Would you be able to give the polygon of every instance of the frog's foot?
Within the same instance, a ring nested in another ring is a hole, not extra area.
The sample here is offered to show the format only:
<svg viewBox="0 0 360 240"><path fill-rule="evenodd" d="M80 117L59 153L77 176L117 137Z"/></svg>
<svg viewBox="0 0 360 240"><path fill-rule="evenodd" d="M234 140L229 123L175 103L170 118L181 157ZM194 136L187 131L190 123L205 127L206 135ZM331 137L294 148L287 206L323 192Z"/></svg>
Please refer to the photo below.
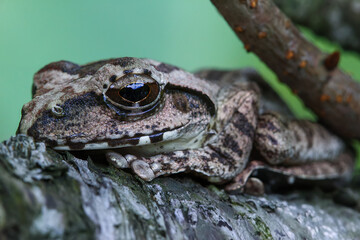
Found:
<svg viewBox="0 0 360 240"><path fill-rule="evenodd" d="M149 164L144 161L140 160L139 160L132 161L131 166L131 167L135 174L136 174L141 178L146 181L150 181L154 179L155 177L155 175Z"/></svg>
<svg viewBox="0 0 360 240"><path fill-rule="evenodd" d="M120 168L128 168L130 167L129 163L126 158L122 155L116 152L112 151L107 151L105 154L107 161L115 166L115 167Z"/></svg>
<svg viewBox="0 0 360 240"><path fill-rule="evenodd" d="M247 181L244 187L244 192L247 194L255 196L260 196L264 195L265 191L264 183L259 179L254 177L250 177Z"/></svg>
<svg viewBox="0 0 360 240"><path fill-rule="evenodd" d="M133 155L128 154L124 156L116 152L112 151L107 151L105 155L106 155L107 160L116 167L121 169L126 168L131 168L135 174L136 174L141 178L146 181L150 181L154 179L155 175L149 164Z"/></svg>
<svg viewBox="0 0 360 240"><path fill-rule="evenodd" d="M251 195L258 195L256 194L251 194L251 192L259 192L264 191L264 187L262 183L259 179L255 180L255 178L252 179L251 175L257 170L260 169L267 167L265 163L261 161L251 161L246 168L233 179L230 183L226 185L225 190L229 192L235 192L233 191L241 192L245 192L250 194ZM259 180L261 183L260 185Z"/></svg>

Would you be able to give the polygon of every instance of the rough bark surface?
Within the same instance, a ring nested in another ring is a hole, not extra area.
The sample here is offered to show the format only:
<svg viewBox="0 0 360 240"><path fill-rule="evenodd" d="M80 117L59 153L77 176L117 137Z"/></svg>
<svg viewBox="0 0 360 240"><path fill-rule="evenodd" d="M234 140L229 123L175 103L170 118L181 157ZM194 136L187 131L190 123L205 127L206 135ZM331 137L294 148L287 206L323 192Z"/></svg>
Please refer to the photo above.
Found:
<svg viewBox="0 0 360 240"><path fill-rule="evenodd" d="M244 195L229 195L219 188L212 185L204 186L189 178L181 176L160 178L148 183L130 174L107 165L98 164L76 158L70 154L61 155L45 148L42 143L35 143L28 136L18 135L0 145L0 239L179 239L342 239L357 239L360 235L360 212L333 203L331 198L320 192L309 191L305 192L296 192L286 195L267 195L263 197L255 197Z"/></svg>
<svg viewBox="0 0 360 240"><path fill-rule="evenodd" d="M338 53L328 55L322 52L307 40L303 38L298 30L292 23L277 7L271 0L212 0L213 3L224 17L237 35L244 43L246 49L254 53L276 73L280 81L285 83L304 101L305 105L314 111L319 117L321 122L339 135L345 138L353 138L360 139L360 84L352 80L350 76L344 73L337 68L339 57Z"/></svg>
<svg viewBox="0 0 360 240"><path fill-rule="evenodd" d="M314 0L310 1L298 0L274 0L280 9L296 23L307 27L313 30L314 32L340 44L345 49L360 52L360 30L359 26L360 20L360 0Z"/></svg>

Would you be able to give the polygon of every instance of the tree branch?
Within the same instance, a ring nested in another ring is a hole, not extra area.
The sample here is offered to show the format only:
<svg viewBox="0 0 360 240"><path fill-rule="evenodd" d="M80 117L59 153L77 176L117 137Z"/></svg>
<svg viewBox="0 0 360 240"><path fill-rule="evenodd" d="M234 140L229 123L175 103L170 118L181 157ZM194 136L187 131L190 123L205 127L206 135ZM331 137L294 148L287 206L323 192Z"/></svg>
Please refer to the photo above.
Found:
<svg viewBox="0 0 360 240"><path fill-rule="evenodd" d="M353 81L350 76L345 74L336 67L339 59L339 53L334 53L329 55L322 52L312 44L302 37L300 33L292 23L276 6L271 0L212 0L213 4L215 5L244 44L246 49L253 52L276 73L280 81L285 83L304 101L305 105L311 109L319 116L322 123L326 125L339 135L345 138L353 138L360 139L360 84Z"/></svg>
<svg viewBox="0 0 360 240"><path fill-rule="evenodd" d="M360 52L360 30L359 26L360 18L360 2L357 0L318 0L314 1L292 0L274 0L274 1L280 9L296 23L307 27L313 30L316 34L324 36L333 41L337 42L345 49Z"/></svg>
<svg viewBox="0 0 360 240"><path fill-rule="evenodd" d="M287 195L269 195L262 198L243 195L230 195L215 186L205 186L185 177L170 177L158 178L151 182L145 182L131 174L100 162L96 163L76 158L68 153L61 155L51 151L47 152L43 143L34 143L31 137L19 135L3 143L0 143L0 239L179 239L339 239L350 239L360 235L360 213L350 208L334 204L331 199L319 191L297 192ZM331 228L331 234L327 233Z"/></svg>

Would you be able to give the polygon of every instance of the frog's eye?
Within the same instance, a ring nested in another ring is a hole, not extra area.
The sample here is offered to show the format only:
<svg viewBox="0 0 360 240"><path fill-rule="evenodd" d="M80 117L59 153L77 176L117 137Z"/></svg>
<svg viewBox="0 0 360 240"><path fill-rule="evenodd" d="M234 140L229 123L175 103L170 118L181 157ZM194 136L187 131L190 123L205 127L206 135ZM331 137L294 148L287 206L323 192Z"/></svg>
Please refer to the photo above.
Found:
<svg viewBox="0 0 360 240"><path fill-rule="evenodd" d="M154 79L146 75L130 74L118 79L108 88L104 94L105 100L109 102L115 106L123 110L130 111L136 111L137 114L148 111L149 108L151 108L159 102L161 91L160 85Z"/></svg>
<svg viewBox="0 0 360 240"><path fill-rule="evenodd" d="M144 100L148 96L150 92L150 88L148 84L140 83L131 83L129 84L118 91L119 94L122 99L129 102L140 102Z"/></svg>
<svg viewBox="0 0 360 240"><path fill-rule="evenodd" d="M119 89L110 86L105 95L111 100L117 104L125 106L129 106L138 107L145 106L152 103L156 99L159 94L159 86L157 82L149 83L134 82L129 84Z"/></svg>

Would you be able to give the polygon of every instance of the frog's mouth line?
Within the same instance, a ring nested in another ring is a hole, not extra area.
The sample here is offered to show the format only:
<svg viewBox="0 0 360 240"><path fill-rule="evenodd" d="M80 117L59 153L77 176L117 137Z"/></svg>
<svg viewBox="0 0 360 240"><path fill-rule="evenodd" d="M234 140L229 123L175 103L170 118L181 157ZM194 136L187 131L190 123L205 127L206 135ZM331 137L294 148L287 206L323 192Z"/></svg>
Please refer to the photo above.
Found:
<svg viewBox="0 0 360 240"><path fill-rule="evenodd" d="M173 130L157 133L151 135L147 135L135 137L122 138L116 139L108 139L101 141L85 143L68 141L53 147L54 150L66 151L81 150L89 150L114 149L119 148L139 146L152 144L161 142L170 141L179 138L179 135L182 135L181 131L185 128L186 125Z"/></svg>

